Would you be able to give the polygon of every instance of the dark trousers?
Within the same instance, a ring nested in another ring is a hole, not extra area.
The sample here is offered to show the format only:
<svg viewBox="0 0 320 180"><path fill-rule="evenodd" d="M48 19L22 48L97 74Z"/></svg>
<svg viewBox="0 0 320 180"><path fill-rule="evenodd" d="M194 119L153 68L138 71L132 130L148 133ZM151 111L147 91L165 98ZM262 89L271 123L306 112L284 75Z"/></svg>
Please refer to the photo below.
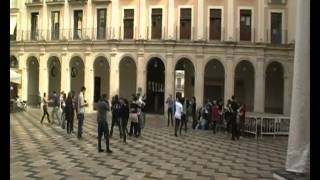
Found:
<svg viewBox="0 0 320 180"><path fill-rule="evenodd" d="M177 136L177 132L180 124L181 119L175 118L175 136ZM181 126L180 128L180 135L181 133Z"/></svg>
<svg viewBox="0 0 320 180"><path fill-rule="evenodd" d="M216 127L217 121L214 121L212 122L213 126L213 134L217 133L216 132Z"/></svg>
<svg viewBox="0 0 320 180"><path fill-rule="evenodd" d="M192 116L193 120L192 124L192 128L195 129L196 126L198 122L197 123L196 115L194 113Z"/></svg>
<svg viewBox="0 0 320 180"><path fill-rule="evenodd" d="M67 134L71 134L73 130L73 117L68 118L70 119L66 119L67 123Z"/></svg>
<svg viewBox="0 0 320 180"><path fill-rule="evenodd" d="M115 124L117 124L117 125L119 129L120 138L122 138L122 130L120 122L120 118L116 115L113 115L112 117L112 121L110 133L110 137L114 136L113 135L113 129Z"/></svg>
<svg viewBox="0 0 320 180"><path fill-rule="evenodd" d="M109 150L110 150L109 143L109 132L108 125L107 121L99 121L98 124L98 150L99 150L103 149L101 147L101 143L102 137L104 134L104 138L106 141L106 149Z"/></svg>
<svg viewBox="0 0 320 180"><path fill-rule="evenodd" d="M167 112L168 118L168 127L170 124L170 118L171 120L171 124L173 127L173 109L172 108L168 108Z"/></svg>
<svg viewBox="0 0 320 180"><path fill-rule="evenodd" d="M184 125L185 127L185 132L187 132L187 120L188 122L186 115L184 114L182 114L181 119L180 130L180 134L181 136L181 132Z"/></svg>
<svg viewBox="0 0 320 180"><path fill-rule="evenodd" d="M239 128L239 133L242 137L243 136L244 130L244 121L241 121L240 119Z"/></svg>
<svg viewBox="0 0 320 180"><path fill-rule="evenodd" d="M133 122L131 121L130 129L129 134L131 137L133 135L137 137L139 136L139 123L135 122Z"/></svg>
<svg viewBox="0 0 320 180"><path fill-rule="evenodd" d="M123 141L126 142L126 137L128 133L127 127L128 119L129 118L122 118L121 121L123 133Z"/></svg>
<svg viewBox="0 0 320 180"><path fill-rule="evenodd" d="M78 136L76 137L81 138L82 138L83 123L84 119L84 114L80 113L78 115Z"/></svg>
<svg viewBox="0 0 320 180"><path fill-rule="evenodd" d="M47 119L49 123L51 123L50 120L49 114L47 108L47 106L43 106L43 115L41 119L41 124L42 124L44 117L47 116Z"/></svg>
<svg viewBox="0 0 320 180"><path fill-rule="evenodd" d="M236 118L233 118L231 122L232 128L232 140L235 140L235 138L239 140L239 131L238 126L239 126L237 122L236 124Z"/></svg>

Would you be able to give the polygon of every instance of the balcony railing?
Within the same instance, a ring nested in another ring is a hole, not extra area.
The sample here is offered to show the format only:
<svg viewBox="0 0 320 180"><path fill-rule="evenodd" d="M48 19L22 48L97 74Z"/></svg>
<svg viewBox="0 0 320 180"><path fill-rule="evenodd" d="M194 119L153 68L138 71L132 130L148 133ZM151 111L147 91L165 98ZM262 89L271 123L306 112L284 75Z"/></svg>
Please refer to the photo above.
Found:
<svg viewBox="0 0 320 180"><path fill-rule="evenodd" d="M66 0L46 0L47 5L64 5L65 1Z"/></svg>
<svg viewBox="0 0 320 180"><path fill-rule="evenodd" d="M43 0L27 0L25 4L25 5L29 7L36 6L42 6L43 4Z"/></svg>
<svg viewBox="0 0 320 180"><path fill-rule="evenodd" d="M286 0L268 0L268 4L273 5L282 5L286 4Z"/></svg>
<svg viewBox="0 0 320 180"><path fill-rule="evenodd" d="M69 4L74 5L82 5L86 4L88 0L68 0Z"/></svg>
<svg viewBox="0 0 320 180"><path fill-rule="evenodd" d="M288 42L287 34L288 34L286 29L282 30L278 32L277 31L271 32L270 29L266 29L265 32L265 34L266 38L265 38L267 43L274 44L287 44Z"/></svg>

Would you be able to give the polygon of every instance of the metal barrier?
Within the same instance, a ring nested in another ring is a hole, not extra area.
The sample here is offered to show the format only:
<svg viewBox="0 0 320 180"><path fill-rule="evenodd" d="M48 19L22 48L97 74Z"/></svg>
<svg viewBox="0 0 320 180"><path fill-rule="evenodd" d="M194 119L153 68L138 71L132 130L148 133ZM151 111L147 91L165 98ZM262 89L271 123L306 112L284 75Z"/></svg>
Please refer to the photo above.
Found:
<svg viewBox="0 0 320 180"><path fill-rule="evenodd" d="M258 118L253 116L248 116L245 118L244 129L243 131L247 133L254 134L257 139L258 131Z"/></svg>
<svg viewBox="0 0 320 180"><path fill-rule="evenodd" d="M260 133L261 139L264 134L267 135L274 135L275 137L275 118L273 117L263 117L262 116L261 121L260 127L261 129Z"/></svg>
<svg viewBox="0 0 320 180"><path fill-rule="evenodd" d="M286 117L277 117L275 121L275 135L289 135L289 134L290 118Z"/></svg>

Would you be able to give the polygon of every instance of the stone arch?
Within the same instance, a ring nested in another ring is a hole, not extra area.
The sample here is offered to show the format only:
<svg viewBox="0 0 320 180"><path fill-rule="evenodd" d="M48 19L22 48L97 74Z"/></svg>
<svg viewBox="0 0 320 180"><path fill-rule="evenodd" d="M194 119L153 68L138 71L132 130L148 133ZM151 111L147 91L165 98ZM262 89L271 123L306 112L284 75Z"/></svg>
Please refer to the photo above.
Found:
<svg viewBox="0 0 320 180"><path fill-rule="evenodd" d="M174 72L175 85L174 83L175 94L179 93L182 96L180 97L185 97L186 99L190 99L194 96L195 76L195 67L192 61L193 60L188 59L187 56L180 56L180 59L177 60L175 64L175 74Z"/></svg>
<svg viewBox="0 0 320 180"><path fill-rule="evenodd" d="M56 91L58 93L60 93L61 87L61 63L60 59L56 56L50 56L48 59L47 63L48 77L48 94L50 94L54 91Z"/></svg>
<svg viewBox="0 0 320 180"><path fill-rule="evenodd" d="M13 68L18 69L19 67L19 62L17 58L13 55L11 55L10 58L10 68Z"/></svg>
<svg viewBox="0 0 320 180"><path fill-rule="evenodd" d="M109 99L110 93L110 65L108 60L107 57L103 56L96 56L93 62L94 80L93 78L94 84L94 92L93 96L94 102L97 102L102 94L106 94L107 95L107 99Z"/></svg>
<svg viewBox="0 0 320 180"><path fill-rule="evenodd" d="M204 67L204 90L203 88L204 93L203 93L205 101L209 99L210 101L215 100L222 100L224 99L225 77L225 69L221 61L218 59L213 58L206 63Z"/></svg>
<svg viewBox="0 0 320 180"><path fill-rule="evenodd" d="M71 56L71 58L69 62L70 78L70 90L75 92L77 95L80 91L82 86L84 86L84 79L85 67L84 60L79 56Z"/></svg>
<svg viewBox="0 0 320 180"><path fill-rule="evenodd" d="M129 99L131 99L131 95L136 92L137 71L137 66L135 60L131 57L133 56L122 56L119 63L119 96L122 97Z"/></svg>
<svg viewBox="0 0 320 180"><path fill-rule="evenodd" d="M34 56L29 56L27 59L26 64L27 62L27 101L28 105L33 105L31 106L38 105L39 101L38 96L39 98L39 63L38 59Z"/></svg>

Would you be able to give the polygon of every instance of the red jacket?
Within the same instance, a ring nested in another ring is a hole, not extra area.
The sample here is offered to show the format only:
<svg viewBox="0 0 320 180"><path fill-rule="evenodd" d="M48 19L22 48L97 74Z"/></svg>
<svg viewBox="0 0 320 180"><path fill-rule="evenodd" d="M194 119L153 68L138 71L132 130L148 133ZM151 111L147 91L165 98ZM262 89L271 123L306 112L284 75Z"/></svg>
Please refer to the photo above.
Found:
<svg viewBox="0 0 320 180"><path fill-rule="evenodd" d="M245 115L246 111L244 107L240 109L240 116L239 117L240 121L244 122L245 120Z"/></svg>
<svg viewBox="0 0 320 180"><path fill-rule="evenodd" d="M212 121L219 121L220 120L219 107L218 105L214 105L212 108Z"/></svg>

